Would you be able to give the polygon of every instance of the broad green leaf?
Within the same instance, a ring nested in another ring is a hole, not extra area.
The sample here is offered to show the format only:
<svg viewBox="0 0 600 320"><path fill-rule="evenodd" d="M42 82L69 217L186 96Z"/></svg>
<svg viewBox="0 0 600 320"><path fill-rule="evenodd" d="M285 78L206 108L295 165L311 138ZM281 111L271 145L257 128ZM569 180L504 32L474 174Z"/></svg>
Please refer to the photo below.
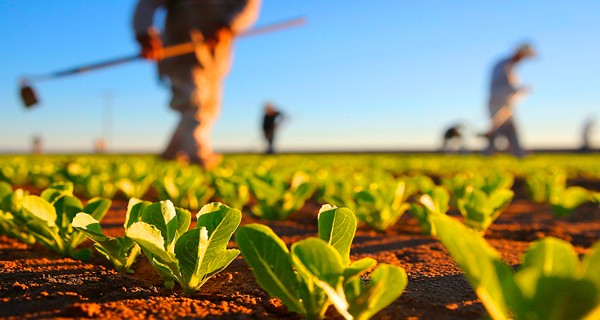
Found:
<svg viewBox="0 0 600 320"><path fill-rule="evenodd" d="M539 270L529 268L523 271L518 272L514 277L521 288L522 278L534 278L536 287L535 291L532 296L523 297L519 304L514 308L515 314L519 319L580 319L595 308L600 301L600 293L598 288L590 281L586 279L582 280L578 280L569 277L547 276L539 274Z"/></svg>
<svg viewBox="0 0 600 320"><path fill-rule="evenodd" d="M349 319L349 315L347 312L348 306L343 289L343 280L344 266L343 261L338 251L323 240L318 238L308 238L292 244L291 253L292 263L299 273L306 284L312 296L319 296L321 295L315 287L320 288L327 296L338 310L345 318Z"/></svg>
<svg viewBox="0 0 600 320"><path fill-rule="evenodd" d="M299 281L293 269L288 249L283 241L267 226L258 224L251 224L240 227L237 231L235 239L240 249L245 260L252 269L257 282L264 289L272 296L279 298L288 308L291 312L296 312L300 314L306 314L306 311L298 295L299 285Z"/></svg>
<svg viewBox="0 0 600 320"><path fill-rule="evenodd" d="M77 229L85 233L88 237L94 241L99 242L108 240L110 238L103 234L99 221L89 214L84 212L79 212L75 217L72 222L72 226Z"/></svg>
<svg viewBox="0 0 600 320"><path fill-rule="evenodd" d="M318 217L318 230L319 238L331 245L338 251L345 265L350 264L350 250L352 242L354 238L357 224L355 215L348 208L338 208L327 206L323 206L319 212Z"/></svg>
<svg viewBox="0 0 600 320"><path fill-rule="evenodd" d="M200 274L212 274L223 266L219 256L224 253L231 238L241 221L241 212L238 210L219 203L213 203L203 206L197 217L198 220L197 227L206 227L208 235L208 247L200 269Z"/></svg>
<svg viewBox="0 0 600 320"><path fill-rule="evenodd" d="M523 318L536 317L540 319L578 319L594 309L600 302L600 287L596 281L600 275L598 266L593 266L597 270L589 270L593 256L584 258L583 269L571 244L567 242L556 238L548 237L531 245L525 254L523 263L520 269L515 275L515 280L522 293L521 301L517 304L516 313ZM587 276L589 271L593 273Z"/></svg>
<svg viewBox="0 0 600 320"><path fill-rule="evenodd" d="M523 261L519 269L521 271L531 268L535 270L541 275L549 277L551 276L562 277L570 277L579 273L579 259L571 244L563 240L551 237L548 237L536 242L531 245L524 254Z"/></svg>
<svg viewBox="0 0 600 320"><path fill-rule="evenodd" d="M349 266L345 268L343 276L344 276L345 280L354 276L358 276L377 264L376 260L367 257L360 260L358 260L354 262Z"/></svg>
<svg viewBox="0 0 600 320"><path fill-rule="evenodd" d="M143 210L150 204L150 202L141 200L136 198L131 198L128 203L126 216L124 225L125 229L135 222L140 221L142 214Z"/></svg>
<svg viewBox="0 0 600 320"><path fill-rule="evenodd" d="M22 209L29 215L34 218L45 222L48 227L52 227L56 226L57 215L56 210L49 202L37 196L30 195L24 197L22 203Z"/></svg>
<svg viewBox="0 0 600 320"><path fill-rule="evenodd" d="M161 232L162 238L164 238L163 244L165 245L164 249L166 250L168 246L172 243L175 238L176 232L179 226L175 208L170 200L166 200L148 205L144 210L142 216L142 221L154 226Z"/></svg>
<svg viewBox="0 0 600 320"><path fill-rule="evenodd" d="M179 263L179 269L185 281L190 287L195 288L200 283L200 279L202 275L199 271L209 245L208 240L208 234L206 228L202 227L189 230L179 237L175 245L175 255Z"/></svg>
<svg viewBox="0 0 600 320"><path fill-rule="evenodd" d="M500 190L496 190L489 196L490 200L491 207L492 207L494 211L504 210L510 203L513 198L514 194L515 193L511 190L505 189L498 189Z"/></svg>
<svg viewBox="0 0 600 320"><path fill-rule="evenodd" d="M353 290L345 292L350 304L348 311L357 320L369 319L396 300L403 292L406 287L408 281L406 272L401 268L396 266L385 264L380 264L372 274L368 286L362 288L359 295L355 295Z"/></svg>
<svg viewBox="0 0 600 320"><path fill-rule="evenodd" d="M219 254L215 258L211 260L209 265L207 268L208 272L202 278L207 279L213 275L218 273L225 269L240 253L240 250L236 249L228 249Z"/></svg>
<svg viewBox="0 0 600 320"><path fill-rule="evenodd" d="M132 239L137 243L145 250L151 253L156 258L157 258L165 264L170 267L177 264L178 262L174 254L166 251L163 237L160 230L153 225L151 225L145 222L134 222L126 232L126 236Z"/></svg>
<svg viewBox="0 0 600 320"><path fill-rule="evenodd" d="M449 195L445 188L439 186L435 186L428 194L424 194L420 199L420 202L432 212L444 214L448 211L448 204L450 196Z"/></svg>
<svg viewBox="0 0 600 320"><path fill-rule="evenodd" d="M75 215L83 210L83 205L81 201L77 198L73 196L69 195L65 195L53 201L53 206L55 207L57 216L56 223L60 230L62 235L70 229L71 222Z"/></svg>
<svg viewBox="0 0 600 320"><path fill-rule="evenodd" d="M45 190L41 193L40 197L52 204L61 197L66 196L73 196L73 184L69 182L64 182L60 183L56 183L51 186Z"/></svg>
<svg viewBox="0 0 600 320"><path fill-rule="evenodd" d="M431 220L437 232L437 236L463 271L467 279L493 319L509 319L508 308L504 294L504 290L511 290L515 286L512 279L512 273L509 267L501 261L499 253L488 244L483 238L467 228L456 220L445 215L432 215Z"/></svg>
<svg viewBox="0 0 600 320"><path fill-rule="evenodd" d="M582 261L582 278L588 279L594 282L597 288L600 288L600 242L597 242L584 257Z"/></svg>
<svg viewBox="0 0 600 320"><path fill-rule="evenodd" d="M101 220L105 216L109 209L111 204L111 200L103 198L97 198L93 198L89 200L83 208L83 212L90 214L93 218L97 220Z"/></svg>
<svg viewBox="0 0 600 320"><path fill-rule="evenodd" d="M191 223L191 214L188 210L181 208L175 208L177 220L177 233L181 235L187 231Z"/></svg>
<svg viewBox="0 0 600 320"><path fill-rule="evenodd" d="M331 246L327 244L324 240L317 238L308 238L293 244L291 248L292 262L302 276L314 276L328 283L334 288L341 283L344 270L343 260L338 252Z"/></svg>
<svg viewBox="0 0 600 320"><path fill-rule="evenodd" d="M241 220L241 212L237 209L231 208L223 204L217 202L213 202L203 206L196 216L197 220L197 228L202 227L202 226L207 228L209 235L219 228L224 228L232 234Z"/></svg>

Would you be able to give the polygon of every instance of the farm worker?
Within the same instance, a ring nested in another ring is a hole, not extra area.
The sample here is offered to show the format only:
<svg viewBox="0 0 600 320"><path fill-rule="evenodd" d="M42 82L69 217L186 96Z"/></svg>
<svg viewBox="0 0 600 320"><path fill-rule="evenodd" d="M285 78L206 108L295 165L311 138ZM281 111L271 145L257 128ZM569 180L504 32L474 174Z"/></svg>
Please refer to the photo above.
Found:
<svg viewBox="0 0 600 320"><path fill-rule="evenodd" d="M283 117L282 113L278 111L275 107L270 101L265 104L263 122L262 126L264 135L267 143L267 147L266 154L273 154L274 152L273 145L275 134L276 129L280 122L282 121Z"/></svg>
<svg viewBox="0 0 600 320"><path fill-rule="evenodd" d="M171 88L170 107L180 113L181 118L166 149L160 156L165 159L182 159L192 163L196 163L208 169L218 165L221 159L220 155L213 152L210 135L213 126L220 112L222 96L222 82L230 69L233 39L253 24L257 18L261 0L139 0L135 9L133 24L136 40L140 43L142 56L147 59L158 61L158 70L161 78L167 81ZM195 53L161 60L163 45L166 46L193 41L197 44ZM166 18L162 34L153 24L155 13L159 7L166 8Z"/></svg>
<svg viewBox="0 0 600 320"><path fill-rule="evenodd" d="M582 152L588 152L592 150L593 148L591 144L591 138L593 133L593 129L595 121L593 118L588 118L590 119L587 119L583 127L582 136L582 145L579 151Z"/></svg>
<svg viewBox="0 0 600 320"><path fill-rule="evenodd" d="M486 135L488 139L488 146L485 151L486 154L491 154L496 150L495 143L497 137L505 137L508 143L508 147L512 154L519 157L524 156L524 152L519 142L516 128L513 119L513 108L517 101L531 90L527 87L519 86L517 76L514 70L518 63L525 59L535 57L536 53L530 44L523 44L517 48L512 55L498 62L493 69L491 80L490 94L488 107L492 123L492 128Z"/></svg>

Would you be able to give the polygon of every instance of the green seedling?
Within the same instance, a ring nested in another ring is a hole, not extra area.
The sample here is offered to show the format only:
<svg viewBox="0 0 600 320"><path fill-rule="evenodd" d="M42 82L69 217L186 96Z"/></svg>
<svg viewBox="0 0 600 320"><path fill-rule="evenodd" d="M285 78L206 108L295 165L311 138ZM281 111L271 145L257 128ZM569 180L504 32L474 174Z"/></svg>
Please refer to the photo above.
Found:
<svg viewBox="0 0 600 320"><path fill-rule="evenodd" d="M542 171L542 172L531 173L527 175L525 181L531 200L536 203L549 203L551 196L554 192L555 189L563 189L566 185L566 174L563 172L555 172L551 173Z"/></svg>
<svg viewBox="0 0 600 320"><path fill-rule="evenodd" d="M553 214L558 217L566 217L572 215L576 208L589 201L591 197L591 195L589 191L582 187L576 186L570 187L558 187L554 188L549 200Z"/></svg>
<svg viewBox="0 0 600 320"><path fill-rule="evenodd" d="M485 193L488 196L498 190L511 189L514 182L514 176L505 172L498 172L494 171L475 175L471 172L465 172L456 174L450 177L444 178L442 179L442 183L451 193L453 195L451 199L453 205L458 205L456 200L464 198L472 189L478 189Z"/></svg>
<svg viewBox="0 0 600 320"><path fill-rule="evenodd" d="M211 203L203 206L197 215L197 224L195 228L188 230L191 218L190 214L187 210L175 209L171 201L167 200L149 205L143 209L141 221L133 223L126 231L126 236L134 240L142 249L147 258L163 280L166 288L172 289L177 281L187 295L199 290L209 278L225 269L240 254L238 249L227 249L227 245L233 233L241 221L241 212L219 203Z"/></svg>
<svg viewBox="0 0 600 320"><path fill-rule="evenodd" d="M368 189L361 190L355 193L356 205L356 216L362 221L378 231L383 231L395 224L409 207L409 205L406 201L407 196L405 192L406 188L406 181L399 181L391 193L388 188L381 188L376 184L371 184Z"/></svg>
<svg viewBox="0 0 600 320"><path fill-rule="evenodd" d="M162 174L155 180L153 184L159 195L160 199L168 199L174 203L177 207L182 207L193 211L201 209L199 208L207 203L214 193L214 189L211 187L207 177L200 171L195 171L191 169L185 170L177 169L168 170Z"/></svg>
<svg viewBox="0 0 600 320"><path fill-rule="evenodd" d="M431 219L437 230L439 239L463 271L467 279L492 319L598 319L600 315L600 241L580 261L577 254L571 245L565 241L550 237L535 242L528 248L523 257L522 263L516 272L501 260L500 254L486 242L484 238L472 231L456 220L444 215L440 215Z"/></svg>
<svg viewBox="0 0 600 320"><path fill-rule="evenodd" d="M114 266L117 271L123 273L134 273L131 267L140 252L140 247L130 238L126 236L120 237L112 237L104 235L101 227L99 221L89 214L80 211L74 218L72 224L75 229L81 232L94 242L94 245L97 251L108 259ZM126 232L133 223L141 220L143 210L151 203L134 198L131 198L128 204L124 227Z"/></svg>
<svg viewBox="0 0 600 320"><path fill-rule="evenodd" d="M218 198L229 205L234 208L241 209L247 204L250 199L250 193L249 188L244 179L241 179L235 176L225 178L219 177L214 178L214 186L216 190L216 194Z"/></svg>
<svg viewBox="0 0 600 320"><path fill-rule="evenodd" d="M419 221L419 224L424 233L430 235L434 235L437 233L431 223L430 215L441 214L446 214L449 208L449 201L450 197L448 191L443 187L437 186L419 197L419 203L411 203L410 213Z"/></svg>
<svg viewBox="0 0 600 320"><path fill-rule="evenodd" d="M457 206L461 213L465 218L465 222L468 227L483 234L493 222L510 203L514 195L512 190L503 189L495 190L489 196L481 190L473 188L469 188L463 198L457 200Z"/></svg>
<svg viewBox="0 0 600 320"><path fill-rule="evenodd" d="M117 180L115 184L116 188L124 194L126 198L142 198L147 191L148 191L154 180L154 175L149 174L136 177L122 177Z"/></svg>
<svg viewBox="0 0 600 320"><path fill-rule="evenodd" d="M307 199L311 197L314 190L308 175L303 172L295 172L288 187L283 178L270 176L258 177L259 176L249 177L247 182L251 192L257 200L257 204L251 208L252 213L257 217L269 220L282 220L288 217L288 216L302 207Z"/></svg>
<svg viewBox="0 0 600 320"><path fill-rule="evenodd" d="M352 183L348 183L346 180L334 179L330 179L328 180L322 181L322 183L319 190L320 194L318 198L320 203L327 203L342 207L345 207L349 209L354 212L356 211L356 205L354 197L356 193L355 188Z"/></svg>
<svg viewBox="0 0 600 320"><path fill-rule="evenodd" d="M21 208L16 217L24 223L28 231L36 240L52 250L64 256L69 256L77 259L84 260L91 257L92 251L86 248L79 250L75 248L86 239L84 234L73 228L72 222L77 212L85 212L98 221L102 219L110 207L111 200L100 198L90 199L84 207L80 200L73 196L73 186L70 182L53 185L42 192L41 197L31 195L25 196L21 202Z"/></svg>
<svg viewBox="0 0 600 320"><path fill-rule="evenodd" d="M0 181L0 233L19 240L24 243L31 245L35 244L35 239L32 235L28 233L25 225L15 217L13 213L20 211L22 199L28 194L21 189L13 191L11 185L4 181Z"/></svg>
<svg viewBox="0 0 600 320"><path fill-rule="evenodd" d="M236 235L236 242L241 250L245 260L252 269L258 284L272 296L279 298L290 310L299 314L308 319L322 319L329 305L333 305L345 319L368 319L398 298L407 284L406 272L400 267L382 264L372 272L369 284L365 284L359 276L376 265L376 261L370 258L365 258L351 263L349 254L356 228L356 218L349 209L324 205L319 212L319 237L305 239L293 244L290 251L285 244L269 227L259 224L252 224L240 227Z"/></svg>

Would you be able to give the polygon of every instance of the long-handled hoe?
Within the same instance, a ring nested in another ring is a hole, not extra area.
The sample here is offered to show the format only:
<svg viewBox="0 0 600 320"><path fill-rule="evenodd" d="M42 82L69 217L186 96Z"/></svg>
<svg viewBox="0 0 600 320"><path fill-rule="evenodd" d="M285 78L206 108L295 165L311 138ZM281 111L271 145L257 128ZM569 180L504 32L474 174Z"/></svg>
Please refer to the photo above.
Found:
<svg viewBox="0 0 600 320"><path fill-rule="evenodd" d="M58 71L43 75L32 76L21 79L20 84L20 95L23 103L26 108L30 108L39 102L35 91L31 85L32 82L38 82L50 80L66 76L73 75L135 61L142 59L141 53L112 59ZM294 27L300 26L306 23L305 17L297 17L253 28L239 35L239 37L249 37L279 31ZM197 45L199 44L195 41L170 46L163 49L163 59L166 58L178 56L195 52Z"/></svg>

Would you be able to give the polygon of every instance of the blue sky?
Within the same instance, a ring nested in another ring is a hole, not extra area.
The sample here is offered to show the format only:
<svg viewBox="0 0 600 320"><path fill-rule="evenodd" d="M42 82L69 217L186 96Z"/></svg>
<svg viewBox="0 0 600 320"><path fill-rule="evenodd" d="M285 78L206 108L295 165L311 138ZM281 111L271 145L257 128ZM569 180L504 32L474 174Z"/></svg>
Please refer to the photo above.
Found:
<svg viewBox="0 0 600 320"><path fill-rule="evenodd" d="M489 126L485 106L490 69L495 61L507 55L521 42L530 41L539 51L538 59L524 62L518 70L522 83L533 86L533 92L516 110L521 139L526 147L575 147L580 143L581 129L587 118L600 116L600 62L600 1L578 1L567 4L563 1L416 1L382 0L286 1L264 0L258 25L300 15L308 17L308 24L299 28L237 41L233 69L226 81L222 113L213 133L215 147L220 150L259 151L263 149L259 124L263 102L271 100L289 116L276 141L280 150L305 149L375 149L438 148L444 128L458 122L466 123L470 146L479 147L481 142L472 136ZM0 2L2 41L0 83L0 151L28 151L34 135L41 135L47 151L92 151L93 141L108 132L110 150L159 152L167 142L178 118L167 106L168 90L159 84L152 64L143 61L90 73L34 84L41 102L34 110L24 110L18 98L18 79L24 75L41 74L78 65L137 52L130 26L135 0L90 1L78 0L57 0L51 1L15 0ZM599 128L593 138L600 145Z"/></svg>

